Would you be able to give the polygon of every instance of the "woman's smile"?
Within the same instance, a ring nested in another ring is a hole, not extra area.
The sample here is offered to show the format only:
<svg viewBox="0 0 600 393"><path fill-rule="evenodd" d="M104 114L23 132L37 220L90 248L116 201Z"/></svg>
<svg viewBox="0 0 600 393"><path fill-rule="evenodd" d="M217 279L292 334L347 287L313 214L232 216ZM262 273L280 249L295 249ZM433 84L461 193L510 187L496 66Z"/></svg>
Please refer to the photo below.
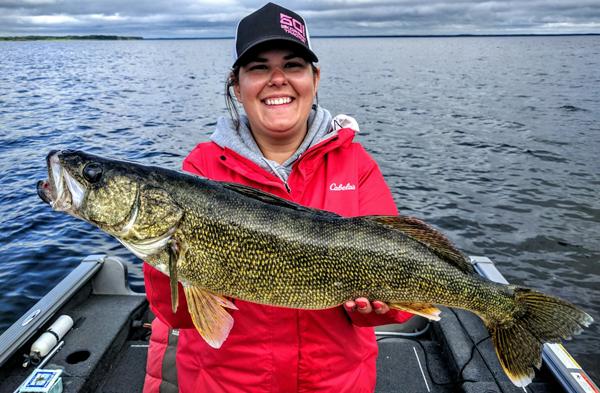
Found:
<svg viewBox="0 0 600 393"><path fill-rule="evenodd" d="M281 106L291 104L294 99L293 97L287 96L284 96L280 97L272 97L266 98L262 101L268 106L275 107L279 107Z"/></svg>

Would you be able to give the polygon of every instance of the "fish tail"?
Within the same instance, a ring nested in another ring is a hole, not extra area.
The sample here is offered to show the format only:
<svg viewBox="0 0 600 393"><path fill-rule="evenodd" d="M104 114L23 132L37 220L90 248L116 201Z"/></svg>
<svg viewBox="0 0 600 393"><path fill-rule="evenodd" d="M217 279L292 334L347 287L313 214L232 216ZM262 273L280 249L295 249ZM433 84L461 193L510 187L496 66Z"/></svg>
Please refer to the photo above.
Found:
<svg viewBox="0 0 600 393"><path fill-rule="evenodd" d="M539 369L541 365L541 351L544 343L560 342L560 339L569 339L574 335L579 334L583 328L589 326L593 321L592 317L569 302L530 289L519 287L512 287L516 304L516 312L510 319L499 323L486 322L496 350L500 363L510 380L517 386L522 387L528 385L534 377L534 366Z"/></svg>

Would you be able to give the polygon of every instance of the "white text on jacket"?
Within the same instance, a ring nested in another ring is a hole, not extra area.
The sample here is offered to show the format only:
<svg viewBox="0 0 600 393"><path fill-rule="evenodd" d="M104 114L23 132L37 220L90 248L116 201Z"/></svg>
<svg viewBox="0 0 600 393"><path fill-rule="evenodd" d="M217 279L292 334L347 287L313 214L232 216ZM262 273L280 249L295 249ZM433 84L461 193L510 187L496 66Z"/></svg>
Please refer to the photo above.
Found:
<svg viewBox="0 0 600 393"><path fill-rule="evenodd" d="M352 184L348 183L345 184L347 185L332 183L331 184L329 188L330 191L342 191L355 190L356 188L356 186Z"/></svg>

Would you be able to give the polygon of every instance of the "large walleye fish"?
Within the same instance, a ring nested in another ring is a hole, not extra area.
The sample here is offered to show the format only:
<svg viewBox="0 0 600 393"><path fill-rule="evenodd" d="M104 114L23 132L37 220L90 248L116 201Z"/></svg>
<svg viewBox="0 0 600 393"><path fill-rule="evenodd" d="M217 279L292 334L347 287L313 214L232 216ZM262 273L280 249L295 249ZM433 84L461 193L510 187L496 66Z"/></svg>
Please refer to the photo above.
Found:
<svg viewBox="0 0 600 393"><path fill-rule="evenodd" d="M262 304L301 309L322 309L336 307L348 300L360 297L387 302L393 308L404 310L435 320L440 319L436 304L469 310L481 317L491 334L501 365L515 385L524 386L532 380L534 373L532 366L541 367L541 345L546 342L556 342L578 333L592 322L592 317L568 302L519 286L496 284L475 274L470 263L443 235L419 220L406 217L377 216L345 218L332 213L303 207L275 196L241 185L213 181L160 168L107 159L76 151L50 152L47 158L49 179L38 183L38 194L56 210L63 211L89 222L115 237L136 255L171 277L172 308L177 309L177 281L183 284L190 314L198 331L211 346L218 348L225 341L233 324L233 317L224 308L236 309L228 297Z"/></svg>

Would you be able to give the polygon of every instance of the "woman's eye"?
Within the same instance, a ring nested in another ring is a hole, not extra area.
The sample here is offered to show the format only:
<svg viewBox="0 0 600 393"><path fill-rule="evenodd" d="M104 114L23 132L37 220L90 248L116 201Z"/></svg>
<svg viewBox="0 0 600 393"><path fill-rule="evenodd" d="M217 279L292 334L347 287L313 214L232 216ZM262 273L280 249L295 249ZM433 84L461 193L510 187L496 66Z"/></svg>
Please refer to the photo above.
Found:
<svg viewBox="0 0 600 393"><path fill-rule="evenodd" d="M290 63L286 63L285 67L288 68L294 68L303 67L303 64L302 64L298 62L288 62Z"/></svg>
<svg viewBox="0 0 600 393"><path fill-rule="evenodd" d="M266 65L262 64L256 64L258 65L253 65L249 67L250 72L251 71L258 70L265 70L267 68Z"/></svg>

